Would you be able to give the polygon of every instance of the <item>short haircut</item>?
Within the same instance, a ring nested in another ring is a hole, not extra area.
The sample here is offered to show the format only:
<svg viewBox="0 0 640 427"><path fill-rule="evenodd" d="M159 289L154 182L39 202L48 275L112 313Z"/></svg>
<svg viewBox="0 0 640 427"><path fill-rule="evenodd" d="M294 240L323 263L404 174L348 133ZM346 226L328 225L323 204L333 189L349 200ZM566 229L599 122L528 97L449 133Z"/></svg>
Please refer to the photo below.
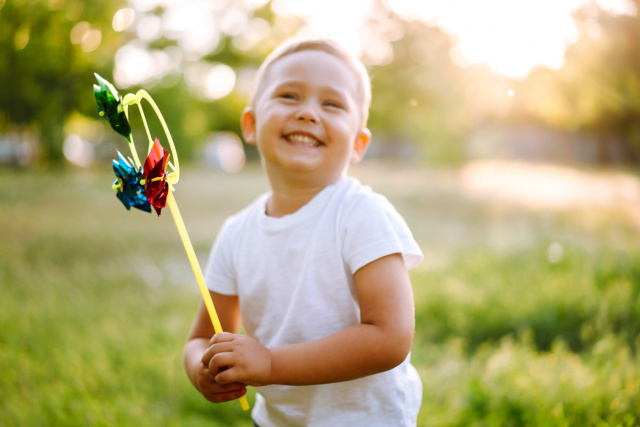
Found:
<svg viewBox="0 0 640 427"><path fill-rule="evenodd" d="M294 53L304 51L321 51L329 54L335 57L344 63L354 74L359 84L358 91L359 99L361 106L362 127L366 127L371 99L371 85L370 78L366 69L362 62L351 54L335 41L328 39L297 39L293 38L286 41L280 45L269 54L257 71L254 88L251 98L251 106L255 108L255 102L264 89L264 84L265 78L271 66L280 59Z"/></svg>

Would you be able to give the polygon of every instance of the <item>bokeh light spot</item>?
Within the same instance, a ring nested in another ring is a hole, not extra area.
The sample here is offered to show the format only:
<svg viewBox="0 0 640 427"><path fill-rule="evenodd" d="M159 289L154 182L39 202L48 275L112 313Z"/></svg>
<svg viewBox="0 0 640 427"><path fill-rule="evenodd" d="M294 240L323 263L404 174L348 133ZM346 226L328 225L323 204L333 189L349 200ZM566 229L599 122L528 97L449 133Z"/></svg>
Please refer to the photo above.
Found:
<svg viewBox="0 0 640 427"><path fill-rule="evenodd" d="M116 32L120 32L125 30L129 28L132 24L134 20L135 14L134 10L130 8L124 8L117 11L114 15L112 22L112 27Z"/></svg>

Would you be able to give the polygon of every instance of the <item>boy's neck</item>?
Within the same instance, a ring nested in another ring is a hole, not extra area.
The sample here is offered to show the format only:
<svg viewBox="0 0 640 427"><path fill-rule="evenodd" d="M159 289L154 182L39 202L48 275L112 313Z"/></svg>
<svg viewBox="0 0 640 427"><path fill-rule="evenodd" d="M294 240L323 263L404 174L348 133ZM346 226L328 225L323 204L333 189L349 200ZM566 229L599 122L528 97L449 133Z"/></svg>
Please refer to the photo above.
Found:
<svg viewBox="0 0 640 427"><path fill-rule="evenodd" d="M310 201L319 193L319 191L309 192L308 194L302 193L299 194L281 193L274 190L267 202L266 211L267 216L279 218L294 213Z"/></svg>
<svg viewBox="0 0 640 427"><path fill-rule="evenodd" d="M294 213L308 203L319 193L328 186L338 181L332 182L310 183L299 180L292 182L275 182L270 179L272 192L267 202L266 211L267 216L279 218Z"/></svg>

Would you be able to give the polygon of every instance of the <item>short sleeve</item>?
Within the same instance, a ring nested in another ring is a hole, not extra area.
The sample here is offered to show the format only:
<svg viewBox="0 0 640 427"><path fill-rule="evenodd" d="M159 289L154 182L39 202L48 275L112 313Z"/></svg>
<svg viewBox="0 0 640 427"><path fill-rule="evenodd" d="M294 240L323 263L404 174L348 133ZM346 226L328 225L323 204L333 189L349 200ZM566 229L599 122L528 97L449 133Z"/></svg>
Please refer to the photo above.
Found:
<svg viewBox="0 0 640 427"><path fill-rule="evenodd" d="M238 295L237 284L235 276L235 269L233 265L233 242L231 229L232 227L230 219L226 219L215 240L210 253L204 275L208 289L215 292L226 295Z"/></svg>
<svg viewBox="0 0 640 427"><path fill-rule="evenodd" d="M396 253L401 253L407 270L416 266L423 260L423 255L408 226L402 217L384 196L372 192L360 196L350 210L346 216L343 247L345 262L353 274L365 265L382 257Z"/></svg>

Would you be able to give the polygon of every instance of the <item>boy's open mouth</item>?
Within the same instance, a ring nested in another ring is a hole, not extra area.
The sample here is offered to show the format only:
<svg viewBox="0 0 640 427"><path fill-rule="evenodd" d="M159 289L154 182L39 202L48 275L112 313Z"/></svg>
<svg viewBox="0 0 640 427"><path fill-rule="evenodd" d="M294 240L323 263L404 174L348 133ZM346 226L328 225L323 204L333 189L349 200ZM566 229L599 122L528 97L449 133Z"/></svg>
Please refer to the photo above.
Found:
<svg viewBox="0 0 640 427"><path fill-rule="evenodd" d="M318 140L312 136L305 134L293 133L285 136L284 138L288 141L293 143L310 147L317 147L323 144Z"/></svg>

